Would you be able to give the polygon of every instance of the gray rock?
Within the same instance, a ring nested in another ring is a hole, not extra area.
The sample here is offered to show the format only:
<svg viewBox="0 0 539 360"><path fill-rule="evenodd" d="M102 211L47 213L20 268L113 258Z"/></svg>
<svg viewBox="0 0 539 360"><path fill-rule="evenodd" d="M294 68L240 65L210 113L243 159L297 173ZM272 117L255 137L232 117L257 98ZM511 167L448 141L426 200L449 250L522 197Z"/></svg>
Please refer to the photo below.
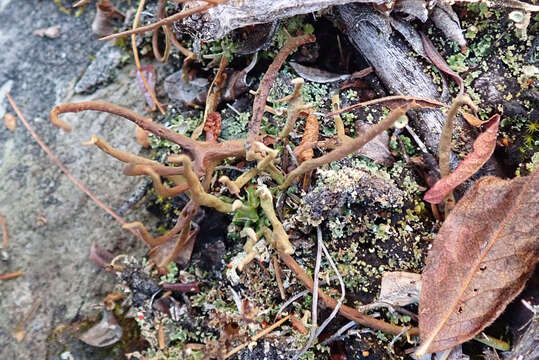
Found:
<svg viewBox="0 0 539 360"><path fill-rule="evenodd" d="M14 133L0 125L0 211L7 219L9 242L5 250L10 258L0 261L0 274L20 270L24 270L24 276L0 283L0 359L59 359L62 352L69 351L76 359L101 359L112 358L101 354L92 356L92 349L78 340L79 349L52 345L54 328L97 313L104 297L113 287L115 280L88 260L90 246L93 241L116 254L141 254L147 249L129 233L125 231L67 179L40 148L20 123ZM144 179L123 177L123 165L94 148L85 148L80 143L95 133L120 149L137 153L140 148L134 137L134 125L116 117L91 111L62 117L73 124L74 130L69 135L50 125L47 115L54 105L61 102L97 99L113 102L144 114L144 103L132 74L133 68L127 68L118 75L114 83L89 96L69 98L68 94L73 91L74 79L87 68L89 56L103 46L91 32L90 26L96 7L90 6L80 18L61 13L54 2L0 0L0 47L5 50L0 55L0 85L13 80L12 96L36 131L73 173L107 204L114 209L119 207ZM13 329L27 314L38 297L42 303L24 326L25 338L18 344L12 336ZM32 30L55 24L62 24L62 34L55 40L30 35ZM124 216L127 221L139 220L151 227L146 210L133 209ZM13 111L3 100L7 110Z"/></svg>
<svg viewBox="0 0 539 360"><path fill-rule="evenodd" d="M178 71L168 76L165 80L164 87L165 91L170 99L175 100L179 100L188 103L192 101L201 93L207 93L208 87L208 80L204 78L197 78L192 80L188 83L185 82L182 76L182 72Z"/></svg>
<svg viewBox="0 0 539 360"><path fill-rule="evenodd" d="M77 94L90 93L96 89L100 85L110 82L114 77L116 68L120 65L122 54L121 49L115 46L113 46L111 42L108 42L98 51L93 60L86 70L84 74L75 87L75 91Z"/></svg>

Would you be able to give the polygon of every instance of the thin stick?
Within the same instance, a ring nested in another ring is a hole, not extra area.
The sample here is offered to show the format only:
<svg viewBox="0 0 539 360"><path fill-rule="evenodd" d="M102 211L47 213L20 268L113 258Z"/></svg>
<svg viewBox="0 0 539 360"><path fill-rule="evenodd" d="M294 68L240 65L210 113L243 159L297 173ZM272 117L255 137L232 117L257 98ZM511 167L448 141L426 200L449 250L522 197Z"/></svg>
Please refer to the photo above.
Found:
<svg viewBox="0 0 539 360"><path fill-rule="evenodd" d="M51 159L67 176L70 180L93 200L100 207L122 225L126 224L125 220L106 205L94 195L88 189L81 181L71 174L71 173L52 151L42 140L37 134L31 125L26 120L21 112L11 97L9 93L6 92L6 96L10 104L13 108L19 118L35 140ZM139 238L140 238L139 234L133 229L127 229L132 233Z"/></svg>
<svg viewBox="0 0 539 360"><path fill-rule="evenodd" d="M405 96L397 95L395 96L389 96L368 101L355 104L329 113L325 115L325 117L334 116L342 113L347 112L356 108L382 104L387 103L409 103L414 102L423 107L428 108L435 108L439 107L446 108L450 106L450 105L431 99L409 96Z"/></svg>
<svg viewBox="0 0 539 360"><path fill-rule="evenodd" d="M22 271L18 271L16 272L8 273L1 275L0 276L0 280L7 280L16 278L22 275L23 275L24 272Z"/></svg>
<svg viewBox="0 0 539 360"><path fill-rule="evenodd" d="M318 225L317 230L317 251L315 267L313 276L314 278L313 288L317 291L313 291L312 306L312 324L309 337L307 342L300 352L295 355L293 360L297 360L310 348L314 341L316 337L318 325L317 322L318 308L319 284L319 273L321 264L322 252L322 237L320 228Z"/></svg>
<svg viewBox="0 0 539 360"><path fill-rule="evenodd" d="M230 357L243 349L249 345L249 344L258 340L275 329L280 326L286 321L289 319L290 315L287 315L287 316L268 327L257 334L249 341L246 342L238 346L229 352L225 355L224 359L226 359Z"/></svg>
<svg viewBox="0 0 539 360"><path fill-rule="evenodd" d="M314 35L310 34L290 38L280 50L264 75L261 81L255 98L253 102L253 109L251 119L249 123L248 144L252 144L253 142L258 140L259 133L268 95L279 70L290 53L300 46L316 41Z"/></svg>
<svg viewBox="0 0 539 360"><path fill-rule="evenodd" d="M273 263L275 274L276 279L279 290L280 291L281 299L284 300L286 299L286 293L283 285L281 268L280 267L277 257L273 256L272 255L273 261Z"/></svg>
<svg viewBox="0 0 539 360"><path fill-rule="evenodd" d="M208 3L189 9L186 12L182 11L173 15L163 19L155 23L142 27L110 35L99 39L100 40L109 40L114 38L123 37L130 35L143 33L148 32L161 27L161 26L171 24L175 22L190 16L196 13L200 13L212 8L225 1L220 0L220 1L213 3Z"/></svg>
<svg viewBox="0 0 539 360"><path fill-rule="evenodd" d="M0 225L2 230L3 238L0 248L4 249L7 247L8 243L8 237L7 226L5 217L0 214Z"/></svg>

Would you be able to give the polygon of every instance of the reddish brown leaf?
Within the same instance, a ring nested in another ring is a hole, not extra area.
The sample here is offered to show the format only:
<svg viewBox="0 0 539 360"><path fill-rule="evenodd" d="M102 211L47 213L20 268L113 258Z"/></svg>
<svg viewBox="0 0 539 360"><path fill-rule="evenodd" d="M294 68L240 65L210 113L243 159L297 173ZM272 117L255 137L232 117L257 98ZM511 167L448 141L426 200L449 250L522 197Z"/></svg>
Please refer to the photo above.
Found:
<svg viewBox="0 0 539 360"><path fill-rule="evenodd" d="M464 91L463 80L460 75L452 70L444 59L440 54L427 36L420 31L420 34L424 50L426 55L439 70L452 77L454 81L458 84L459 88L459 94L462 94Z"/></svg>
<svg viewBox="0 0 539 360"><path fill-rule="evenodd" d="M477 127L479 127L483 125L487 121L483 121L471 114L463 111L461 113L466 122L472 126Z"/></svg>
<svg viewBox="0 0 539 360"><path fill-rule="evenodd" d="M496 145L496 141L499 124L500 115L496 114L485 124L486 130L478 136L473 145L473 152L468 155L451 174L440 179L424 196L424 200L430 203L437 204L441 202L453 189L470 177L482 167L488 160L494 151Z"/></svg>
<svg viewBox="0 0 539 360"><path fill-rule="evenodd" d="M539 258L539 243L536 238L539 219L539 171L535 170L530 176L504 180L494 177L485 177L476 182L459 202L447 218L439 232L428 255L425 269L422 275L422 285L419 307L419 325L422 343L416 354L420 355L450 348L472 338L499 316L509 302L518 295L531 275Z"/></svg>

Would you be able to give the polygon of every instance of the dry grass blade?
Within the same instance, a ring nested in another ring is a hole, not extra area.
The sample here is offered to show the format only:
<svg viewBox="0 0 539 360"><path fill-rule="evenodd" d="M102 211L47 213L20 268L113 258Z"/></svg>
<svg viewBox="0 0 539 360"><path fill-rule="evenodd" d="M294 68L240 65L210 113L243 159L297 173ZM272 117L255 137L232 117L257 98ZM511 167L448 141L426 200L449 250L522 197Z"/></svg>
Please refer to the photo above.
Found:
<svg viewBox="0 0 539 360"><path fill-rule="evenodd" d="M513 298L521 291L539 259L539 243L536 238L539 218L539 172L537 168L530 176L517 178L509 181L493 177L486 177L478 181L474 185L459 202L445 221L438 234L429 253L425 269L422 275L422 287L419 306L419 322L422 344L417 352L417 356L450 348L470 339L493 321Z"/></svg>
<svg viewBox="0 0 539 360"><path fill-rule="evenodd" d="M210 86L208 90L206 101L205 111L204 112L203 121L196 127L191 136L192 139L197 140L201 135L207 121L209 115L215 112L219 103L220 92L226 77L223 72L228 63L226 56L221 56L220 65L216 75Z"/></svg>
<svg viewBox="0 0 539 360"><path fill-rule="evenodd" d="M317 335L318 323L317 324L318 314L318 299L320 290L319 287L319 275L321 263L322 253L322 237L320 227L317 227L317 247L316 260L314 272L313 276L314 278L313 286L312 309L312 323L310 332L308 340L301 351L294 356L293 360L297 360L310 348L314 341Z"/></svg>

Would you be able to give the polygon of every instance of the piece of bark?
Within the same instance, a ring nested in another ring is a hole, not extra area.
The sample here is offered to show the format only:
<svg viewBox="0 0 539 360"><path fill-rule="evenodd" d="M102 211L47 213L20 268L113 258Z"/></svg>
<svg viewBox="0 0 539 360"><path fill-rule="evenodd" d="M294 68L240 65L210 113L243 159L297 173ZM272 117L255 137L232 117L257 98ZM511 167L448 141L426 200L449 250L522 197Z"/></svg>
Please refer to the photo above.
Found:
<svg viewBox="0 0 539 360"><path fill-rule="evenodd" d="M437 87L429 76L424 71L424 66L409 54L410 49L404 40L385 31L387 27L384 23L390 24L388 18L372 9L372 7L352 4L336 7L340 24L344 33L348 35L351 42L362 55L367 59L386 88L394 95L405 95L423 97L446 102L450 99L442 99ZM445 117L440 110L418 110L408 112L416 131L420 133L428 149L433 153L437 152L441 132Z"/></svg>
<svg viewBox="0 0 539 360"><path fill-rule="evenodd" d="M530 313L530 317L533 317L530 324L525 331L525 333L521 336L512 350L506 358L508 360L535 359L539 359L539 317L536 316Z"/></svg>
<svg viewBox="0 0 539 360"><path fill-rule="evenodd" d="M272 22L281 19L301 14L311 13L332 6L345 4L351 2L351 0L266 0L238 1L232 0L213 8L209 9L204 15L196 14L183 20L183 25L187 27L187 30L200 40L209 41L218 40L233 30L250 25ZM379 5L391 2L388 0L355 0L355 2L364 3L370 3Z"/></svg>

